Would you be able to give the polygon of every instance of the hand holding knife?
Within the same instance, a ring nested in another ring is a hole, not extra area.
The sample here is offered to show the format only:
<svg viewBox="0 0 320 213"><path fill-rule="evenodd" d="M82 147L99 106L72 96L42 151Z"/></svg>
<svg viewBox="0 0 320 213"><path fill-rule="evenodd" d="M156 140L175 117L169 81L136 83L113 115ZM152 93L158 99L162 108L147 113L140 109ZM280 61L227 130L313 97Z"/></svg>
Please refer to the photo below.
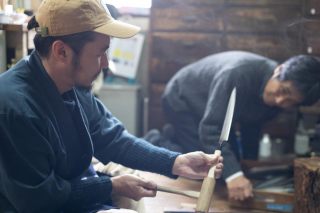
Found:
<svg viewBox="0 0 320 213"><path fill-rule="evenodd" d="M215 185L215 176L214 172L216 168L213 165L209 171L208 175L203 181L199 197L196 208L196 212L208 212ZM233 117L236 98L236 88L233 88L232 92L230 96L228 105L223 125L221 133L219 140L219 145L214 154L220 156L221 154L221 150L223 142L228 141L230 131Z"/></svg>

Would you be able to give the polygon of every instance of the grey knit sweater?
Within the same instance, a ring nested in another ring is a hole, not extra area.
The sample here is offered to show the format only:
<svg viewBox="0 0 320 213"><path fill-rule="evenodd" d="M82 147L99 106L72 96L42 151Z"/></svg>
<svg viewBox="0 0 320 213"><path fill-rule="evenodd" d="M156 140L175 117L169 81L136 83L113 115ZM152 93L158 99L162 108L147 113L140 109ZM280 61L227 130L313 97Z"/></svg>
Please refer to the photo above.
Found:
<svg viewBox="0 0 320 213"><path fill-rule="evenodd" d="M183 112L192 114L197 122L198 129L191 129L192 133L198 135L198 141L195 142L201 144L201 149L208 153L212 153L217 145L225 115L228 102L233 87L237 87L237 94L234 118L233 123L237 122L244 126L260 129L261 125L267 120L273 117L279 110L278 108L270 107L264 104L262 97L263 90L268 79L272 76L273 72L277 65L275 61L269 59L252 53L237 51L232 51L211 55L187 66L181 69L170 81L167 86L163 95L163 99L176 113ZM223 148L224 164L224 170L223 174L224 178L229 176L240 170L239 164L229 146L227 145ZM259 139L249 139L250 137L243 136L243 143L257 143ZM188 123L176 122L179 125L189 125Z"/></svg>

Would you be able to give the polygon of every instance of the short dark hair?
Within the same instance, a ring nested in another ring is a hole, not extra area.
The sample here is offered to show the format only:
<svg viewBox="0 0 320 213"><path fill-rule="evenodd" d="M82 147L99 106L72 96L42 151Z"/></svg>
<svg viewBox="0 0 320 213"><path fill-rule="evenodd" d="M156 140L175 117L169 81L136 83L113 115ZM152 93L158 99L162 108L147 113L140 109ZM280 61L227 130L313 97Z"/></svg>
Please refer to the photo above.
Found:
<svg viewBox="0 0 320 213"><path fill-rule="evenodd" d="M82 32L69 35L61 36L45 36L45 37L38 33L35 36L33 40L34 41L35 49L38 53L40 56L45 58L49 56L50 50L52 45L54 41L60 40L69 45L71 49L75 52L76 56L80 54L82 49L85 44L95 39L95 34L97 33L90 31L85 31L87 32ZM35 18L35 16L33 16L28 23L28 29L38 28L39 26Z"/></svg>
<svg viewBox="0 0 320 213"><path fill-rule="evenodd" d="M315 103L320 97L320 59L314 56L306 55L299 55L290 58L283 63L280 74L278 77L279 80L282 81L288 80L293 81L295 87L301 92L304 97L304 101L300 104L305 105L310 105Z"/></svg>

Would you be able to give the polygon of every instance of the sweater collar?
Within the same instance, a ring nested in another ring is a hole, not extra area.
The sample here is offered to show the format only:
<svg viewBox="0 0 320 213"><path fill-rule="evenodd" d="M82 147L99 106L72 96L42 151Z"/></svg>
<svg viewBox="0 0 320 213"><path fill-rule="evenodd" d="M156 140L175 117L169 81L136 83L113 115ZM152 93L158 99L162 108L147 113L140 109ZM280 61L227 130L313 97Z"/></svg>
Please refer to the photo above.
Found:
<svg viewBox="0 0 320 213"><path fill-rule="evenodd" d="M41 89L41 92L46 98L48 106L51 110L48 112L53 120L56 121L63 139L64 143L73 144L77 144L83 153L79 160L76 167L72 167L68 169L68 175L80 175L90 164L93 152L93 148L91 139L89 135L89 131L84 121L84 113L76 93L76 89L74 88L66 92L68 96L70 96L73 101L74 99L74 112L70 113L65 105L65 101L62 96L59 92L55 84L46 71L39 56L34 50L27 61L29 67L30 67L32 78L33 76L38 84L38 89ZM74 137L74 135L78 135L78 137ZM76 116L72 116L73 113Z"/></svg>
<svg viewBox="0 0 320 213"><path fill-rule="evenodd" d="M47 72L43 65L40 57L38 53L34 50L33 50L29 58L29 65L33 66L32 67L31 71L35 74L34 75L38 77L41 81L38 83L42 83L46 84L45 87L46 88L50 89L50 91L55 93L56 96L61 96L58 89L56 85L52 79Z"/></svg>

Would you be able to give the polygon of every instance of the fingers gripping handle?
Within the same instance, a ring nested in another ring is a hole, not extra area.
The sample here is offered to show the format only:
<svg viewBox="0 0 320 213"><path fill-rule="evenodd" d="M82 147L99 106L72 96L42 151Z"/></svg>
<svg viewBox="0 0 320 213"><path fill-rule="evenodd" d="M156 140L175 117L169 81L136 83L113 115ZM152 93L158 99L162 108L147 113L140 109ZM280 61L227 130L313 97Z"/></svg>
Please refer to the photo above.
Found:
<svg viewBox="0 0 320 213"><path fill-rule="evenodd" d="M211 167L206 178L204 178L201 188L200 194L199 198L197 202L196 211L198 213L207 213L209 210L210 205L216 182L214 173L216 166L212 166L214 167ZM222 155L220 150L216 150L214 154L218 156Z"/></svg>
<svg viewBox="0 0 320 213"><path fill-rule="evenodd" d="M217 166L213 166L209 169L208 176L209 177L211 177L215 179L215 174L214 174L216 167ZM215 153L214 154L219 157L221 156L221 150L215 150Z"/></svg>

